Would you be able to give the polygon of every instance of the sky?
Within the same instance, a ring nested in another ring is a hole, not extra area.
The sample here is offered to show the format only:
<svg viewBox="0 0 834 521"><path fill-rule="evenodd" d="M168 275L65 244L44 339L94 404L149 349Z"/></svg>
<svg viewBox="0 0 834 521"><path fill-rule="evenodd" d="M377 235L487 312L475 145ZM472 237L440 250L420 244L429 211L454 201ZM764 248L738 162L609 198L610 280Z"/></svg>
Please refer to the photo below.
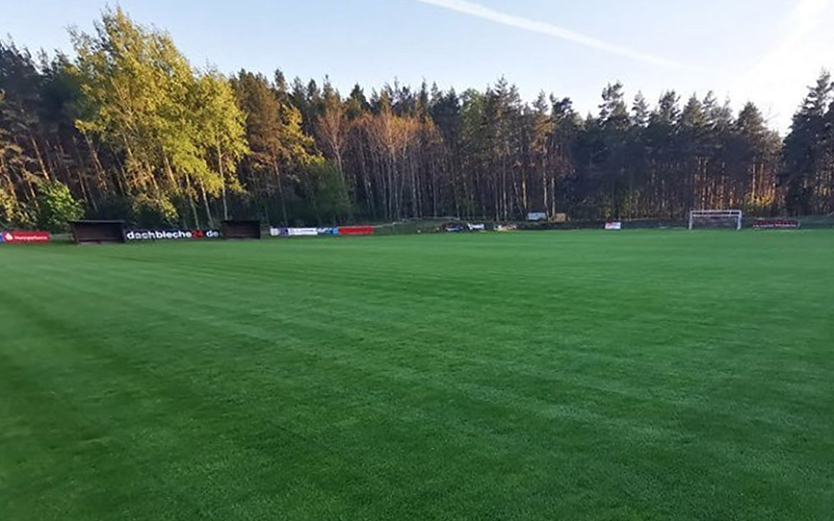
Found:
<svg viewBox="0 0 834 521"><path fill-rule="evenodd" d="M169 31L181 51L197 66L211 65L228 74L243 68L271 75L279 67L289 77L321 80L326 76L345 94L358 82L369 91L394 80L417 87L424 79L445 89L483 88L503 77L517 85L523 98L531 102L541 91L572 99L579 112L596 112L602 90L609 82L622 81L629 99L641 90L649 100L656 100L664 90L675 89L684 99L695 93L702 97L711 89L720 100L729 97L737 110L748 101L755 101L772 127L784 133L796 108L820 72L834 66L834 0L561 0L242 0L122 0L118 3L138 22ZM106 3L102 0L12 0L2 7L0 35L32 49L72 51L66 28L73 26L89 32Z"/></svg>

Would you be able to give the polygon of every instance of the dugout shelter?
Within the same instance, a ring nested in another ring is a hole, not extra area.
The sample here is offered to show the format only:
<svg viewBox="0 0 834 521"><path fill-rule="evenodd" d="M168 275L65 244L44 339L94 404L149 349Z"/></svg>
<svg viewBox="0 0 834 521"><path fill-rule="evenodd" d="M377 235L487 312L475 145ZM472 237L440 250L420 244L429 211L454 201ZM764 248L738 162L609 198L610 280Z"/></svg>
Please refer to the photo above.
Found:
<svg viewBox="0 0 834 521"><path fill-rule="evenodd" d="M80 221L74 221L69 223L72 231L73 240L77 244L125 243L126 241L124 221L112 220L113 221L99 220L84 220Z"/></svg>
<svg viewBox="0 0 834 521"><path fill-rule="evenodd" d="M261 223L257 220L224 220L221 224L222 237L225 239L261 239Z"/></svg>

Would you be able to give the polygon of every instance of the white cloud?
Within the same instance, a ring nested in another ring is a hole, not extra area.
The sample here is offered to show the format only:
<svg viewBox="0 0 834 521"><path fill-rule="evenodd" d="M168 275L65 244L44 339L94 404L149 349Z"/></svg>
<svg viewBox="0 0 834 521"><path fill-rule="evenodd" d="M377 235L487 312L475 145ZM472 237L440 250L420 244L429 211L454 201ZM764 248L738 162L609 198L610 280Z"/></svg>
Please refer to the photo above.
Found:
<svg viewBox="0 0 834 521"><path fill-rule="evenodd" d="M671 68L695 70L699 69L676 61L660 57L635 50L616 44L607 42L561 27L548 23L517 16L490 8L467 0L414 0L426 4L428 4L500 24L553 37L584 46L645 63Z"/></svg>

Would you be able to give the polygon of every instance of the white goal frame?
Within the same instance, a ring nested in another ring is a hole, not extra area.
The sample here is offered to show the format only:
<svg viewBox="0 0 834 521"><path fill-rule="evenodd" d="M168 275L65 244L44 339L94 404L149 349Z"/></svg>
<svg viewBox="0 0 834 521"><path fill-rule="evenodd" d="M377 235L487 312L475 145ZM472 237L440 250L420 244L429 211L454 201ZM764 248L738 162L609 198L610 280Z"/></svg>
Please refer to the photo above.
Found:
<svg viewBox="0 0 834 521"><path fill-rule="evenodd" d="M695 222L698 217L703 217L707 219L715 219L730 218L735 220L736 224L736 230L741 230L742 226L743 212L740 210L691 210L689 216L689 223L688 227L690 231L694 228Z"/></svg>

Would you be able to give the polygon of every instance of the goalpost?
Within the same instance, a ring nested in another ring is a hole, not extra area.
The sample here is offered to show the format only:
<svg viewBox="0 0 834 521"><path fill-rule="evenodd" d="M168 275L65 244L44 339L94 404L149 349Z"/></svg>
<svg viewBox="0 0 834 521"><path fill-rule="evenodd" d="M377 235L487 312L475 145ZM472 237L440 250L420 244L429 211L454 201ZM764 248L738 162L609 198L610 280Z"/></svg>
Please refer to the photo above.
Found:
<svg viewBox="0 0 834 521"><path fill-rule="evenodd" d="M692 210L689 215L689 230L699 227L714 227L733 228L737 230L742 230L742 219L743 215L741 210Z"/></svg>

